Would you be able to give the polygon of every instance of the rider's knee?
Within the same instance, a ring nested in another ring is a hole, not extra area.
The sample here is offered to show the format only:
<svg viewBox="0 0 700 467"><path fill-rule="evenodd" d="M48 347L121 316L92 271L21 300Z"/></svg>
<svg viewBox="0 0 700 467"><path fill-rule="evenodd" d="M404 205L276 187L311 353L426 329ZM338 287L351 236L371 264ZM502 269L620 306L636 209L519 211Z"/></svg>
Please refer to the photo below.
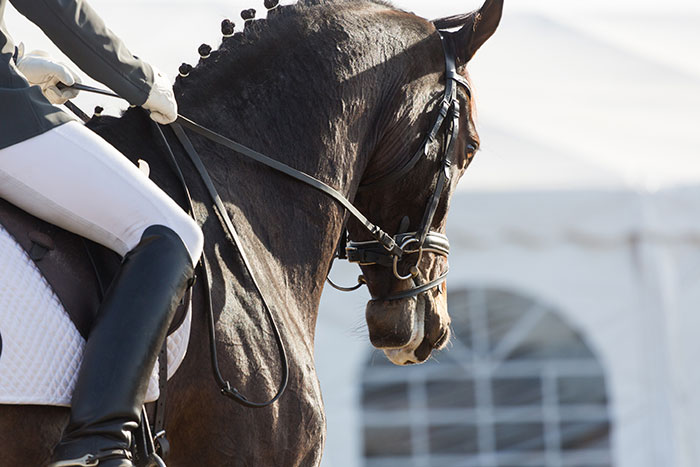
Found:
<svg viewBox="0 0 700 467"><path fill-rule="evenodd" d="M194 220L183 212L183 215L178 218L173 224L168 226L178 235L187 249L193 264L196 265L199 260L203 250L204 238L201 228Z"/></svg>
<svg viewBox="0 0 700 467"><path fill-rule="evenodd" d="M144 223L141 232L140 238L135 243L143 239L143 235L145 235L156 226L162 227L160 229L156 229L162 242L174 242L173 248L184 246L192 262L193 267L198 262L203 250L204 239L202 231L199 225L189 216L183 211L178 209L170 212L168 216L161 217L160 219L153 219L149 222Z"/></svg>

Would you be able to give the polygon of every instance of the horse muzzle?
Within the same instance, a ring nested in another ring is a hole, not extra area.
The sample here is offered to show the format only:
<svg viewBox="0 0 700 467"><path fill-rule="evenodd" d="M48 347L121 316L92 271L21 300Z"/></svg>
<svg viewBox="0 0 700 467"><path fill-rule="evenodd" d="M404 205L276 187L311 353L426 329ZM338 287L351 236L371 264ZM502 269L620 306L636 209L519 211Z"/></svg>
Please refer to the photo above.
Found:
<svg viewBox="0 0 700 467"><path fill-rule="evenodd" d="M366 317L371 341L374 346L384 351L388 359L397 365L405 365L425 362L434 350L443 348L449 340L450 332L449 328L450 320L447 311L446 296L443 283L440 291L433 294L425 294L409 300L391 301L380 301L374 300L369 302L366 309Z"/></svg>

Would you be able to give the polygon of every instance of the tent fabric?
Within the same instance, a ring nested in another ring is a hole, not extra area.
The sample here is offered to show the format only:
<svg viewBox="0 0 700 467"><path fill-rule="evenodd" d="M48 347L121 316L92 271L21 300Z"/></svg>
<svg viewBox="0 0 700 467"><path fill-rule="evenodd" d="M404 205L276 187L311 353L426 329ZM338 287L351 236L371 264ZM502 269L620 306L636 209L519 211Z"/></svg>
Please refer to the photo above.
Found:
<svg viewBox="0 0 700 467"><path fill-rule="evenodd" d="M700 131L700 73L694 51L700 50L700 11L690 12L664 6L664 10L644 13L634 10L622 12L599 8L585 11L567 3L558 8L548 4L536 9L509 14L507 8L499 30L477 55L470 66L479 112L477 119L481 134L483 151L476 158L462 187L475 190L624 189L655 191L660 188L697 183L700 178Z"/></svg>
<svg viewBox="0 0 700 467"><path fill-rule="evenodd" d="M700 186L671 188L653 193L629 191L578 191L520 192L516 191L493 193L462 191L454 196L448 224L451 242L474 248L495 247L503 243L511 243L534 248L544 248L568 241L589 248L610 248L634 241L700 245Z"/></svg>

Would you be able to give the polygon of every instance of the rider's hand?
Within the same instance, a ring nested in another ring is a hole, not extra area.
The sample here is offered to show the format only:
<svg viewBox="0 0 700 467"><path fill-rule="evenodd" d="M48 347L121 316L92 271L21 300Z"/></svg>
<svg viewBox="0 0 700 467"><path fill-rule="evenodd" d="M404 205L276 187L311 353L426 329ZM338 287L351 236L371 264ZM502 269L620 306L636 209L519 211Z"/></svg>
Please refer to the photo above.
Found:
<svg viewBox="0 0 700 467"><path fill-rule="evenodd" d="M24 54L22 45L20 45L17 61L17 67L31 85L38 85L41 89L45 97L53 104L62 104L78 95L78 91L71 88L58 89L57 84L62 83L68 86L81 82L77 74L64 64L51 59L46 52L37 50Z"/></svg>
<svg viewBox="0 0 700 467"><path fill-rule="evenodd" d="M168 124L174 122L177 118L177 103L175 99L172 85L166 75L161 72L152 66L154 75L154 83L147 100L142 107L150 111L150 118L160 124Z"/></svg>

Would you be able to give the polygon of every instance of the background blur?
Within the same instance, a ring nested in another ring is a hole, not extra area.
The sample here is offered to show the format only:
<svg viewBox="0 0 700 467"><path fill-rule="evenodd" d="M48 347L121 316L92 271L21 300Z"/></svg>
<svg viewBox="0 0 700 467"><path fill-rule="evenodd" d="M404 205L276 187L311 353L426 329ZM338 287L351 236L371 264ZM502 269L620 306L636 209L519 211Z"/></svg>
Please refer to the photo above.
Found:
<svg viewBox="0 0 700 467"><path fill-rule="evenodd" d="M696 0L576 1L508 0L500 28L470 64L479 109L478 122L483 148L465 176L451 208L448 232L452 246L448 291L454 334L451 346L425 365L409 368L392 367L369 345L363 316L366 291L344 296L329 289L323 298L317 333L317 361L329 423L324 467L526 467L697 467L700 463L700 374L696 360L700 354L700 153L700 5ZM147 58L173 77L180 62L196 63L199 43L219 44L221 18L238 19L239 10L252 7L264 12L261 1L91 1L95 7L136 54ZM480 1L397 1L396 5L431 19L478 8ZM41 32L11 10L5 20L16 41L60 55ZM98 103L116 114L121 104L93 96L80 96L76 103L89 110ZM358 269L338 264L332 275L338 283L354 283Z"/></svg>

